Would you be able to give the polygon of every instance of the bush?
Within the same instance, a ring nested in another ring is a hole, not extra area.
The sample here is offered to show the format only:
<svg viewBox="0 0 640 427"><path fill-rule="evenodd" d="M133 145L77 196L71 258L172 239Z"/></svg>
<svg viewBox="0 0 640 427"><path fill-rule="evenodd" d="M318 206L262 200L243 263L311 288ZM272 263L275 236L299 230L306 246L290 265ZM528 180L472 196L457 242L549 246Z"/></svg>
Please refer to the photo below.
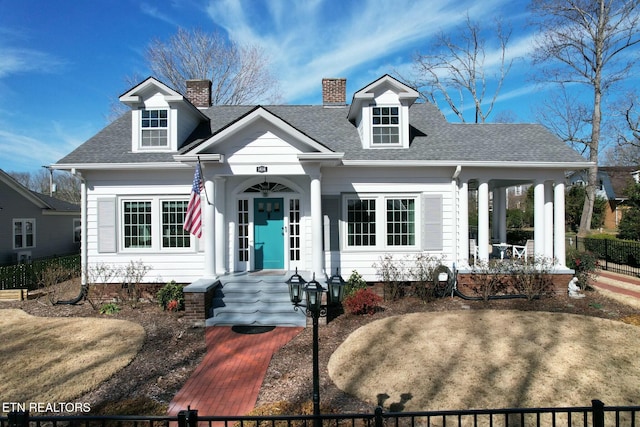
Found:
<svg viewBox="0 0 640 427"><path fill-rule="evenodd" d="M490 260L488 261L479 261L471 268L471 277L474 283L472 287L476 293L480 294L484 301L488 301L490 296L500 294L505 294L509 288L508 277L509 279L508 263L501 262L500 260Z"/></svg>
<svg viewBox="0 0 640 427"><path fill-rule="evenodd" d="M110 315L118 313L120 311L120 307L115 303L106 303L101 306L99 310L100 314L103 314Z"/></svg>
<svg viewBox="0 0 640 427"><path fill-rule="evenodd" d="M405 295L406 280L407 278L407 271L406 266L403 260L395 261L392 254L385 254L384 256L379 258L379 262L372 265L376 269L376 273L383 283L384 285L384 299L396 300Z"/></svg>
<svg viewBox="0 0 640 427"><path fill-rule="evenodd" d="M344 293L343 298L346 298L361 289L367 289L367 283L357 271L353 270L351 275L347 281L345 285Z"/></svg>
<svg viewBox="0 0 640 427"><path fill-rule="evenodd" d="M165 310L176 311L184 309L184 298L183 285L178 284L174 281L171 281L163 286L157 293L156 297L160 306Z"/></svg>
<svg viewBox="0 0 640 427"><path fill-rule="evenodd" d="M578 284L582 290L589 288L589 280L596 277L595 271L598 267L598 261L596 256L593 252L587 251L580 251L572 249L568 251L566 259L568 267L575 270L575 275L578 279Z"/></svg>
<svg viewBox="0 0 640 427"><path fill-rule="evenodd" d="M355 315L366 314L373 314L377 311L382 300L382 298L369 289L360 289L348 297L344 301L344 305L348 312Z"/></svg>
<svg viewBox="0 0 640 427"><path fill-rule="evenodd" d="M514 286L518 292L524 295L529 300L550 294L554 291L554 287L551 272L555 263L553 259L542 257L535 257L526 261L522 260L513 262L511 268L511 272L515 280Z"/></svg>

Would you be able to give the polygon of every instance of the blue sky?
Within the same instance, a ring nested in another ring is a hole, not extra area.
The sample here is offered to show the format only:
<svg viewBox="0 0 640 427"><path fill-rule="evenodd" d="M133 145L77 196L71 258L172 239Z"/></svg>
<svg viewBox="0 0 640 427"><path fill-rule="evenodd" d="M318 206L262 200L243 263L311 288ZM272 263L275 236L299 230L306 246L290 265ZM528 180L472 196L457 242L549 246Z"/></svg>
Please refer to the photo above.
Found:
<svg viewBox="0 0 640 427"><path fill-rule="evenodd" d="M384 74L398 70L408 74L415 51L425 51L438 33L451 31L464 23L466 12L476 21L492 25L494 17L499 16L514 29L508 54L515 61L493 115L504 110L512 112L520 122L533 122L532 101L545 94L530 81L529 66L525 60L532 46L532 30L527 27L526 2L509 0L455 1L441 0L416 1L332 0L289 1L195 0L138 1L128 0L0 0L0 169L7 171L33 171L56 161L106 126L111 103L128 89L125 76L147 77L150 73L143 58L143 50L153 38L166 39L180 27L222 30L240 44L253 44L262 47L271 61L272 71L279 77L284 101L291 104L317 104L321 102L321 78L326 77L346 77L349 101L354 92ZM486 62L491 67L491 51Z"/></svg>

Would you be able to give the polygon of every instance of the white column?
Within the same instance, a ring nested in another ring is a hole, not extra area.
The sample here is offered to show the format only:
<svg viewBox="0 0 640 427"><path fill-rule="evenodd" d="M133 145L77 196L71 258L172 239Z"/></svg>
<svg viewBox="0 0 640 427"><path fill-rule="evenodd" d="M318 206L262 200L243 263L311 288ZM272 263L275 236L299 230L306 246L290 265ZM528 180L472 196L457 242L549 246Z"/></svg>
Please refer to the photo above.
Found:
<svg viewBox="0 0 640 427"><path fill-rule="evenodd" d="M468 209L468 185L466 181L459 183L458 190L458 233L459 239L458 250L458 258L457 260L458 264L470 264L469 259L469 223L468 218L469 214Z"/></svg>
<svg viewBox="0 0 640 427"><path fill-rule="evenodd" d="M544 229L545 225L544 220L544 204L545 199L544 188L544 182L540 181L536 181L534 184L534 255L538 257L544 256Z"/></svg>
<svg viewBox="0 0 640 427"><path fill-rule="evenodd" d="M492 216L491 227L491 243L499 243L499 217L500 213L499 208L499 197L500 199L499 189L495 188L490 192L491 199L490 197L490 205L492 205L491 216Z"/></svg>
<svg viewBox="0 0 640 427"><path fill-rule="evenodd" d="M203 221L204 258L204 273L205 277L215 277L215 238L216 234L215 229L215 209L214 202L211 198L214 194L214 182L207 178L204 183L205 192L203 196L202 203L204 216Z"/></svg>
<svg viewBox="0 0 640 427"><path fill-rule="evenodd" d="M544 184L544 194L545 198L544 203L544 258L553 259L554 241L553 237L554 231L553 225L554 223L554 208L553 203L554 195L551 181L546 181Z"/></svg>
<svg viewBox="0 0 640 427"><path fill-rule="evenodd" d="M88 284L88 275L89 271L88 266L88 262L87 231L88 227L87 220L87 186L84 178L80 176L81 188L81 285L84 286Z"/></svg>
<svg viewBox="0 0 640 427"><path fill-rule="evenodd" d="M499 243L506 243L507 239L506 209L507 196L506 195L506 187L501 187L493 190L494 198L493 204L494 210L498 214L494 218L494 226L496 229L496 236Z"/></svg>
<svg viewBox="0 0 640 427"><path fill-rule="evenodd" d="M478 257L480 261L488 261L489 257L489 200L488 181L479 181L478 190Z"/></svg>
<svg viewBox="0 0 640 427"><path fill-rule="evenodd" d="M227 233L224 232L225 228L225 220L224 209L226 205L225 200L225 184L226 178L218 176L214 178L214 199L215 217L214 221L216 233L215 234L215 265L214 269L217 275L222 275L226 273L225 258L225 246Z"/></svg>
<svg viewBox="0 0 640 427"><path fill-rule="evenodd" d="M565 187L563 182L556 182L554 189L554 254L559 266L565 267L566 265L565 234Z"/></svg>
<svg viewBox="0 0 640 427"><path fill-rule="evenodd" d="M322 280L323 270L323 260L324 256L323 249L323 237L322 228L323 224L322 215L321 188L321 173L317 172L311 176L310 189L311 222L312 260L312 272L315 273L316 279Z"/></svg>

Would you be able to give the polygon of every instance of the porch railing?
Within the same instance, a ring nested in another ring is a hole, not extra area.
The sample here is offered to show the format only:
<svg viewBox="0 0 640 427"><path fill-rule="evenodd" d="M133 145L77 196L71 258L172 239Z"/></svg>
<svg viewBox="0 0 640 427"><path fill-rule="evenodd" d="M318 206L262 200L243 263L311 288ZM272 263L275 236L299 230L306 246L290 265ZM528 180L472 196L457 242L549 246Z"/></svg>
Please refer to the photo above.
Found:
<svg viewBox="0 0 640 427"><path fill-rule="evenodd" d="M6 417L0 417L0 427L111 427L167 427L171 426L186 427L329 427L413 427L418 426L437 427L566 427L634 427L640 424L640 406L605 406L600 400L593 400L591 406L581 407L484 409L456 411L396 412L385 412L380 408L369 414L323 414L317 417L310 415L280 416L249 416L237 417L215 416L198 416L197 410L183 410L176 416L30 416L28 412L10 412Z"/></svg>

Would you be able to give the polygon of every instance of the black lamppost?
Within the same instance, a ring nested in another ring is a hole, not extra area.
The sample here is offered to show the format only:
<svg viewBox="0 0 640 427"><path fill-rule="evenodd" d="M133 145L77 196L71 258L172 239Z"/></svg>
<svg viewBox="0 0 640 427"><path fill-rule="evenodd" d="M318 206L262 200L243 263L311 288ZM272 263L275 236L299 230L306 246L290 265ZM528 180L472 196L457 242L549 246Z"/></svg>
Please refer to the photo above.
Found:
<svg viewBox="0 0 640 427"><path fill-rule="evenodd" d="M296 272L287 282L289 286L290 298L295 310L301 307L306 307L306 315L312 318L313 322L313 349L312 353L313 359L313 394L312 398L313 402L314 426L321 427L320 412L319 369L319 359L318 355L319 351L318 324L319 318L327 315L327 307L322 305L322 297L323 293L328 291L315 279L315 272L312 281L307 283L298 273L296 268ZM337 280L334 275L328 282L330 299L332 303L339 302L342 295L343 280ZM303 290L304 291L306 302L306 306L301 306Z"/></svg>

